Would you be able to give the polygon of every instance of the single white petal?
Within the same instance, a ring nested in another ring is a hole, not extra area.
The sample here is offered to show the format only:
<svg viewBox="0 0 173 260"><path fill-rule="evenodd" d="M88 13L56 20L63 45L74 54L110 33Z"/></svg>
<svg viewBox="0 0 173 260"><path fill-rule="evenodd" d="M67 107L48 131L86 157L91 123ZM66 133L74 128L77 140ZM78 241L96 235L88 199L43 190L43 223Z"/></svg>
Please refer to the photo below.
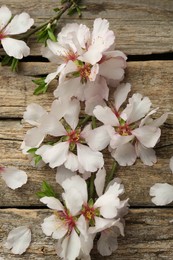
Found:
<svg viewBox="0 0 173 260"><path fill-rule="evenodd" d="M12 14L8 7L4 5L2 7L1 5L0 12L0 30L1 32L3 28L7 25L11 18Z"/></svg>
<svg viewBox="0 0 173 260"><path fill-rule="evenodd" d="M58 136L56 137L66 135L67 132L66 131L64 127L61 122L57 120L56 116L53 116L55 115L48 113L50 114L47 114L43 115L40 121L40 125L39 129L44 133L47 134L54 136Z"/></svg>
<svg viewBox="0 0 173 260"><path fill-rule="evenodd" d="M165 113L160 117L154 120L153 121L151 124L152 126L159 127L162 125L163 125L163 124L167 119L169 114L170 114L172 113L167 113L169 112Z"/></svg>
<svg viewBox="0 0 173 260"><path fill-rule="evenodd" d="M40 128L35 127L33 128L28 130L24 138L25 144L26 146L33 147L37 147L41 144L44 139L45 135L46 134L42 132Z"/></svg>
<svg viewBox="0 0 173 260"><path fill-rule="evenodd" d="M88 135L85 139L87 143L90 147L92 150L96 151L100 151L106 148L110 142L110 137L108 133L108 130L109 126L104 125L99 127L98 127L92 130L90 130Z"/></svg>
<svg viewBox="0 0 173 260"><path fill-rule="evenodd" d="M99 67L99 74L108 79L110 79L114 80L119 81L123 80L124 76L124 68L126 63L124 59L122 58L113 58L102 62Z"/></svg>
<svg viewBox="0 0 173 260"><path fill-rule="evenodd" d="M27 106L25 113L24 111L24 115L23 117L25 121L32 125L37 126L39 125L40 118L45 114L47 113L45 109L39 105L34 103L31 103L31 104Z"/></svg>
<svg viewBox="0 0 173 260"><path fill-rule="evenodd" d="M80 109L81 109L79 100L75 99L68 101L68 109L65 114L64 117L64 118L68 124L69 124L72 129L75 129L76 128L78 124L79 118Z"/></svg>
<svg viewBox="0 0 173 260"><path fill-rule="evenodd" d="M68 229L68 228L64 223L62 220L58 219L56 215L54 214L49 217L45 218L43 223L41 225L43 233L47 235L45 236L51 236L56 239L61 239L67 233Z"/></svg>
<svg viewBox="0 0 173 260"><path fill-rule="evenodd" d="M45 204L51 209L59 211L63 211L64 209L64 208L62 204L59 200L54 197L46 197L46 196L42 198L41 197L40 201Z"/></svg>
<svg viewBox="0 0 173 260"><path fill-rule="evenodd" d="M10 232L8 236L7 241L5 244L5 247L11 250L13 254L23 254L29 246L31 242L31 231L28 227L24 226L20 226L20 227L15 228Z"/></svg>
<svg viewBox="0 0 173 260"><path fill-rule="evenodd" d="M65 204L67 208L73 216L77 215L82 210L83 200L83 199L80 192L75 188L70 188L69 190L62 194L62 197L65 202Z"/></svg>
<svg viewBox="0 0 173 260"><path fill-rule="evenodd" d="M72 170L67 169L63 166L61 166L57 168L56 175L56 182L62 186L62 183L67 179L71 177L76 175L76 172L70 171Z"/></svg>
<svg viewBox="0 0 173 260"><path fill-rule="evenodd" d="M62 56L66 57L68 53L68 50L65 48L60 44L58 43L60 42L54 42L49 39L47 41L47 45L49 49L53 52L54 55L58 56Z"/></svg>
<svg viewBox="0 0 173 260"><path fill-rule="evenodd" d="M171 157L169 165L172 172L173 174L173 157Z"/></svg>
<svg viewBox="0 0 173 260"><path fill-rule="evenodd" d="M5 182L8 187L14 190L15 189L20 187L27 183L27 179L28 179L26 172L18 169L14 167L6 167L8 168L3 168L3 169L0 174L1 174L2 178Z"/></svg>
<svg viewBox="0 0 173 260"><path fill-rule="evenodd" d="M92 65L93 65L100 61L102 57L102 55L99 49L98 51L95 47L96 46L90 46L88 50L83 54L80 56L79 57L80 60L86 63L88 63Z"/></svg>
<svg viewBox="0 0 173 260"><path fill-rule="evenodd" d="M17 59L22 59L24 57L28 56L30 53L30 49L26 44L24 41L10 38L8 37L1 39L1 43L4 49L8 56L11 56Z"/></svg>
<svg viewBox="0 0 173 260"><path fill-rule="evenodd" d="M61 142L59 143L58 143L53 146L47 146L47 150L42 153L41 151L41 154L38 148L37 153L37 154L41 155L44 162L49 163L50 167L53 168L57 167L61 165L66 161L68 154L69 147L69 143L65 142Z"/></svg>
<svg viewBox="0 0 173 260"><path fill-rule="evenodd" d="M173 186L169 184L165 183L155 183L150 189L150 196L152 196L152 202L157 205L160 206L166 205L172 202L173 200Z"/></svg>
<svg viewBox="0 0 173 260"><path fill-rule="evenodd" d="M99 71L99 65L98 64L94 64L96 65L92 66L90 75L89 76L89 80L91 81L95 81L98 73Z"/></svg>
<svg viewBox="0 0 173 260"><path fill-rule="evenodd" d="M102 168L104 164L103 156L102 153L95 151L91 150L88 146L80 144L77 144L77 153L78 159L80 163L86 172L87 171L94 172L98 170L96 169Z"/></svg>
<svg viewBox="0 0 173 260"><path fill-rule="evenodd" d="M106 19L96 18L94 22L92 36L92 45L94 45L96 49L102 52L107 50L114 42L115 38L113 31L109 30L109 23Z"/></svg>
<svg viewBox="0 0 173 260"><path fill-rule="evenodd" d="M79 170L80 167L77 155L76 155L73 153L69 151L69 153L68 153L66 162L64 163L65 167L71 171L75 172L75 171Z"/></svg>
<svg viewBox="0 0 173 260"><path fill-rule="evenodd" d="M100 121L104 124L106 125L117 126L119 125L119 122L116 116L110 108L106 106L107 107L97 106L96 106L93 112L93 113L99 121Z"/></svg>
<svg viewBox="0 0 173 260"><path fill-rule="evenodd" d="M138 93L136 93L129 99L129 103L123 112L125 114L127 114L127 120L129 124L139 120L140 119L146 115L149 111L151 106L151 102L149 98L147 97L142 97L142 95Z"/></svg>
<svg viewBox="0 0 173 260"><path fill-rule="evenodd" d="M8 35L14 35L24 33L34 24L34 20L31 18L30 18L29 14L28 14L24 12L18 15L15 15L11 21L7 26L4 31L5 34Z"/></svg>
<svg viewBox="0 0 173 260"><path fill-rule="evenodd" d="M71 188L76 189L79 193L83 200L83 202L87 203L88 198L87 185L84 179L77 175L76 176L72 176L71 178L65 180L62 184L62 186L66 193L67 192L71 189Z"/></svg>
<svg viewBox="0 0 173 260"><path fill-rule="evenodd" d="M140 158L145 165L152 166L155 162L156 164L157 160L155 152L152 148L147 148L143 146L143 145L138 142L137 142L135 146L136 150L137 156L140 157Z"/></svg>
<svg viewBox="0 0 173 260"><path fill-rule="evenodd" d="M140 142L146 147L149 148L151 148L155 146L159 139L161 134L161 130L158 128L151 126L144 125L144 126L138 128L133 130L132 133L138 140Z"/></svg>
<svg viewBox="0 0 173 260"><path fill-rule="evenodd" d="M94 108L98 105L103 106L103 107L107 105L106 104L102 98L102 96L101 98L98 94L97 96L95 96L89 99L85 102L85 113L89 115L94 116L93 112Z"/></svg>
<svg viewBox="0 0 173 260"><path fill-rule="evenodd" d="M94 181L95 187L98 197L100 197L103 193L105 182L106 176L106 172L104 166L101 170L100 168L96 174L96 177Z"/></svg>
<svg viewBox="0 0 173 260"><path fill-rule="evenodd" d="M125 83L127 84L122 84L118 87L114 93L114 104L117 111L118 111L122 104L126 101L128 93L131 91L131 84L129 83Z"/></svg>
<svg viewBox="0 0 173 260"><path fill-rule="evenodd" d="M103 76L97 76L96 80L93 82L88 81L85 85L85 90L84 92L85 96L85 100L91 99L92 98L98 96L103 100L103 99L108 100L109 93L109 89L106 81Z"/></svg>
<svg viewBox="0 0 173 260"><path fill-rule="evenodd" d="M62 259L71 260L75 260L78 256L79 255L81 246L80 239L75 230L73 229L70 235L65 238L62 243L62 251L60 257L64 258Z"/></svg>
<svg viewBox="0 0 173 260"><path fill-rule="evenodd" d="M110 219L106 219L99 217L95 217L95 226L93 227L89 227L88 232L91 234L95 233L100 232L105 229L111 226L113 222L114 221Z"/></svg>
<svg viewBox="0 0 173 260"><path fill-rule="evenodd" d="M50 114L55 116L57 119L58 120L62 119L67 112L68 110L68 106L69 100L62 98L58 98L60 99L55 99L52 104L51 107L51 109Z"/></svg>
<svg viewBox="0 0 173 260"><path fill-rule="evenodd" d="M118 147L117 149L113 150L111 154L114 159L120 164L118 165L124 166L128 166L133 165L136 160L137 155L136 154L134 146L130 143L128 143Z"/></svg>
<svg viewBox="0 0 173 260"><path fill-rule="evenodd" d="M158 106L158 108L151 110L141 121L139 125L139 127L143 126L144 125L150 125L151 124L152 126L152 122L155 120L151 119L151 117L150 116L157 112L157 111L159 108Z"/></svg>
<svg viewBox="0 0 173 260"><path fill-rule="evenodd" d="M130 142L130 141L134 139L134 135L131 135L123 136L119 134L114 132L115 133L111 135L110 147L113 149L114 149L125 144ZM111 134L111 131L108 132Z"/></svg>

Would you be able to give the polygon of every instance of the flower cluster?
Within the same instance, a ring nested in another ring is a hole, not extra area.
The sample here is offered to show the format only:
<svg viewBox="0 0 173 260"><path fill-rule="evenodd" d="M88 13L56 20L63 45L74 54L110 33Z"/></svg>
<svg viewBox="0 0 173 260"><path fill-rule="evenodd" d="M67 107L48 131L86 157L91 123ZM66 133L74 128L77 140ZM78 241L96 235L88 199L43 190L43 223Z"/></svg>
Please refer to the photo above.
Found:
<svg viewBox="0 0 173 260"><path fill-rule="evenodd" d="M67 24L57 36L56 41L47 40L47 46L41 49L43 55L56 65L56 71L48 74L44 82L46 88L53 79L58 78L58 85L54 92L55 98L48 113L40 104L33 103L27 106L23 119L32 126L25 135L21 148L24 154L28 154L34 164L41 167L48 163L50 168L56 168L56 181L63 189L63 193L57 197L55 193L47 186L48 192L42 192L40 201L53 210L53 214L45 219L41 226L43 231L47 236L51 236L58 241L56 247L57 255L65 260L90 259L90 252L93 247L94 240L98 232L97 248L101 255L111 255L117 248L117 237L124 234L124 217L128 211L128 200L121 200L120 197L125 191L120 179L114 177L115 164L122 166L132 166L139 157L145 165L152 166L157 160L154 148L160 139L161 133L160 127L168 117L168 112L156 119L151 118L157 112L158 108L153 109L150 99L134 92L129 98L132 84L123 82L126 65L126 57L123 52L114 50L115 35L109 28L109 24L107 20L99 18L94 21L93 30L82 24ZM23 41L8 37L25 32L33 25L33 21L28 14L24 13L15 16L11 20L11 11L4 5L0 10L1 24L0 39L3 46L8 55L19 59L29 54L29 49ZM31 232L27 227L23 226L10 232L6 245L15 254L22 254L31 243ZM0 171L3 179L10 188L15 189L20 187L27 182L27 174L23 171L10 167L0 167ZM159 205L158 187L164 194L160 203L173 201L173 187L166 184L162 185L157 185L151 188L150 194L155 197L152 201ZM106 148L114 162L111 173L106 172L103 152ZM168 188L168 195L165 199L164 187ZM114 88L113 99L110 95L110 88Z"/></svg>

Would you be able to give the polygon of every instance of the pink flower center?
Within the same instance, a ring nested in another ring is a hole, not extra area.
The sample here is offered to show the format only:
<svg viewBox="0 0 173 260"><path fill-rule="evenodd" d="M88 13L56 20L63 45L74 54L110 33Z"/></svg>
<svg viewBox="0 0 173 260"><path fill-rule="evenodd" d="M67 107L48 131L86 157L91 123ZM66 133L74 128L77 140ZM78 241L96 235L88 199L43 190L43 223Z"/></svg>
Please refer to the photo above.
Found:
<svg viewBox="0 0 173 260"><path fill-rule="evenodd" d="M65 59L66 62L71 61L69 60L74 61L77 59L77 54L75 54L75 53L71 51L72 52L69 52Z"/></svg>
<svg viewBox="0 0 173 260"><path fill-rule="evenodd" d="M74 130L67 134L68 138L69 136L69 140L67 140L71 143L74 143L75 144L79 142L80 138L80 131Z"/></svg>
<svg viewBox="0 0 173 260"><path fill-rule="evenodd" d="M96 213L96 211L94 207L90 207L87 203L85 206L84 204L82 211L81 212L85 218L86 220L90 221L94 220Z"/></svg>
<svg viewBox="0 0 173 260"><path fill-rule="evenodd" d="M84 64L83 66L79 66L78 69L78 70L80 74L80 76L83 82L86 82L89 77L91 73L91 65L89 64Z"/></svg>
<svg viewBox="0 0 173 260"><path fill-rule="evenodd" d="M116 127L116 133L117 131L120 135L124 136L127 136L132 134L131 131L131 130L130 126L126 123L124 125L120 125L117 129Z"/></svg>
<svg viewBox="0 0 173 260"><path fill-rule="evenodd" d="M64 224L68 226L68 233L70 234L75 227L76 227L75 218L72 216L66 211L65 212L63 211L57 211L59 212L55 212L55 214L57 217L59 219L64 222Z"/></svg>
<svg viewBox="0 0 173 260"><path fill-rule="evenodd" d="M1 31L0 34L0 39L1 41L4 37L5 39L5 36Z"/></svg>

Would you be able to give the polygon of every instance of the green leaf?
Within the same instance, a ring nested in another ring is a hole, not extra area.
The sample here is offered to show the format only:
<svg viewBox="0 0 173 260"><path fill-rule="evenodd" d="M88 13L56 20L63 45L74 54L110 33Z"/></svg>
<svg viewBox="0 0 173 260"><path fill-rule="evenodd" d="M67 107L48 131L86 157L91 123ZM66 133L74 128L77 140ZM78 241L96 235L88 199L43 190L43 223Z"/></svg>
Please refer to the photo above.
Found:
<svg viewBox="0 0 173 260"><path fill-rule="evenodd" d="M50 38L53 42L57 42L57 38L54 34L53 30L50 28L49 30L48 28L48 32L49 40Z"/></svg>
<svg viewBox="0 0 173 260"><path fill-rule="evenodd" d="M11 57L7 55L4 55L6 56L2 59L1 64L3 66L10 66L12 70L13 71L17 71L18 67L18 64L19 60L13 57Z"/></svg>
<svg viewBox="0 0 173 260"><path fill-rule="evenodd" d="M26 151L31 154L35 154L35 152L36 152L38 148L32 148Z"/></svg>
<svg viewBox="0 0 173 260"><path fill-rule="evenodd" d="M48 197L55 197L56 199L57 195L53 189L54 188L45 181L43 181L41 191L36 193L36 195L40 198L47 196Z"/></svg>
<svg viewBox="0 0 173 260"><path fill-rule="evenodd" d="M35 165L37 165L42 159L43 158L39 155L35 155L34 158Z"/></svg>
<svg viewBox="0 0 173 260"><path fill-rule="evenodd" d="M77 12L76 7L73 6L69 9L67 14L70 16L71 16Z"/></svg>
<svg viewBox="0 0 173 260"><path fill-rule="evenodd" d="M56 12L59 12L61 9L57 7L57 8L52 9Z"/></svg>
<svg viewBox="0 0 173 260"><path fill-rule="evenodd" d="M34 83L38 86L34 91L34 95L37 95L46 93L46 92L48 88L47 82L46 84L45 81L45 76L44 78L36 79L38 80L33 80L33 84Z"/></svg>

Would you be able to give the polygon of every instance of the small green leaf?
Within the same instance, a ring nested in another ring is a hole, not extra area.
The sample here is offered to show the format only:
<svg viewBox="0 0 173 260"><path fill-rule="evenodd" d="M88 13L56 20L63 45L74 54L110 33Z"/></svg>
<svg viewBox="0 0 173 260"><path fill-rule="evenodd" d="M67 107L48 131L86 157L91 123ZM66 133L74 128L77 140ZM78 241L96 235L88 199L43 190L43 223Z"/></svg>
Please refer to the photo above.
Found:
<svg viewBox="0 0 173 260"><path fill-rule="evenodd" d="M52 29L48 29L49 40L50 38L53 42L57 42L57 38L54 34L53 30Z"/></svg>
<svg viewBox="0 0 173 260"><path fill-rule="evenodd" d="M2 59L1 64L3 66L10 66L12 70L13 71L17 71L18 67L18 64L19 60L13 57L11 57L7 55L4 55L6 56Z"/></svg>
<svg viewBox="0 0 173 260"><path fill-rule="evenodd" d="M31 154L35 154L35 152L36 152L38 148L32 148L26 151Z"/></svg>
<svg viewBox="0 0 173 260"><path fill-rule="evenodd" d="M69 10L67 14L70 16L71 16L77 12L76 7L72 6Z"/></svg>
<svg viewBox="0 0 173 260"><path fill-rule="evenodd" d="M94 204L94 202L92 198L88 201L88 204L91 208Z"/></svg>
<svg viewBox="0 0 173 260"><path fill-rule="evenodd" d="M51 185L50 185L45 181L43 181L41 191L36 193L39 198L45 197L46 196L51 197L55 197L56 199L57 195L53 189Z"/></svg>
<svg viewBox="0 0 173 260"><path fill-rule="evenodd" d="M46 84L45 81L45 76L44 78L36 79L38 80L33 80L33 84L34 83L38 86L34 91L34 95L37 95L46 93L46 92L48 88L47 82Z"/></svg>
<svg viewBox="0 0 173 260"><path fill-rule="evenodd" d="M35 155L34 158L35 165L37 165L42 159L43 158L39 155Z"/></svg>
<svg viewBox="0 0 173 260"><path fill-rule="evenodd" d="M57 8L52 9L56 12L59 12L61 9L57 7Z"/></svg>

